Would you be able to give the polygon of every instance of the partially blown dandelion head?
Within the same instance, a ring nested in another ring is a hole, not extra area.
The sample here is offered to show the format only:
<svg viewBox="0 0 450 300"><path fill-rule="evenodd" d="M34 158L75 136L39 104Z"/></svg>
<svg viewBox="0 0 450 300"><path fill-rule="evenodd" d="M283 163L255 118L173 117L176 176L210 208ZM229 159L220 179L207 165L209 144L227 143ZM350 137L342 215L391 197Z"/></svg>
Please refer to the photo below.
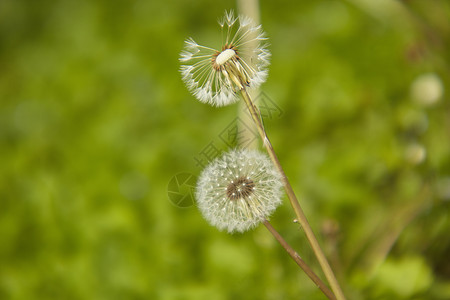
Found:
<svg viewBox="0 0 450 300"><path fill-rule="evenodd" d="M279 172L275 169L267 156L256 151L246 150L234 150L225 154L208 165L199 177L196 192L196 197L199 209L206 220L212 225L221 230L225 229L229 232L243 232L256 226L270 215L281 202L281 196L282 178Z"/></svg>
<svg viewBox="0 0 450 300"><path fill-rule="evenodd" d="M238 98L236 92L245 87L256 88L266 80L267 74L267 67L269 63L270 53L267 49L266 39L260 25L256 25L247 17L243 16L235 17L233 12L226 12L224 18L218 22L222 30L222 44L219 50L197 44L192 38L186 40L184 49L181 54L180 60L182 64L181 69L182 77L188 88L195 97L202 102L217 106L224 106L236 102Z"/></svg>

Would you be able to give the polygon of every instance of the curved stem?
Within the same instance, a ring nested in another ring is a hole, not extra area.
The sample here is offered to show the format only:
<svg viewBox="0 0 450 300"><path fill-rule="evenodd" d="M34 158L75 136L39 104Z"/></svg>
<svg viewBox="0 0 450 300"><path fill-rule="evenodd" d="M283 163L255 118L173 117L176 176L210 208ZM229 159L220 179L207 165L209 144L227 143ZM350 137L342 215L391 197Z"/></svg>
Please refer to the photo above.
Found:
<svg viewBox="0 0 450 300"><path fill-rule="evenodd" d="M328 288L323 282L313 271L302 259L298 253L286 242L283 238L272 226L267 220L264 220L263 223L270 232L277 240L287 252L291 257L302 269L306 274L316 285L330 300L334 300L336 299L332 292Z"/></svg>
<svg viewBox="0 0 450 300"><path fill-rule="evenodd" d="M282 176L286 193L293 208L300 224L302 227L311 246L328 281L335 295L338 300L345 300L345 297L339 284L327 260L303 211L282 167L265 131L258 108L254 105L244 86L240 90L242 96L249 110L265 147L273 163Z"/></svg>

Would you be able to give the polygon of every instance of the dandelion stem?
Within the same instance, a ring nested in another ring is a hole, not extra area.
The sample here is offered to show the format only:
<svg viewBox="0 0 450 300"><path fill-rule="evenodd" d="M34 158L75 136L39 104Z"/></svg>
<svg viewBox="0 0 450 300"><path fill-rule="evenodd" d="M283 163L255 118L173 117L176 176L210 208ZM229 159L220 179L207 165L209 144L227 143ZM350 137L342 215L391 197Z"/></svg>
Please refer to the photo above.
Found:
<svg viewBox="0 0 450 300"><path fill-rule="evenodd" d="M337 299L338 300L345 300L345 297L332 269L329 264L323 251L320 246L310 225L301 207L289 181L282 167L265 131L262 121L261 115L257 107L253 103L250 96L247 92L244 85L240 90L242 96L249 110L265 147L272 161L282 176L286 193L298 219L298 220L304 231L309 242L326 277Z"/></svg>
<svg viewBox="0 0 450 300"><path fill-rule="evenodd" d="M316 285L328 298L334 300L336 299L332 292L328 288L323 282L305 262L300 256L283 238L267 220L264 220L263 223L270 232L277 240L291 257L306 274Z"/></svg>

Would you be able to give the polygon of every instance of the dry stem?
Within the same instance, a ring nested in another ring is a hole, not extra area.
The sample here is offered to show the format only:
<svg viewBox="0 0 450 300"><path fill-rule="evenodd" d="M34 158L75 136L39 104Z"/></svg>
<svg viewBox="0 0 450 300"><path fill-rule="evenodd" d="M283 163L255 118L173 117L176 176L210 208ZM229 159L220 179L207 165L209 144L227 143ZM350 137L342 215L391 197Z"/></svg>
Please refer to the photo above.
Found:
<svg viewBox="0 0 450 300"><path fill-rule="evenodd" d="M272 161L282 176L286 193L298 219L298 220L304 231L309 242L330 285L333 292L338 300L345 300L345 297L337 280L320 246L304 213L289 182L283 169L265 131L262 121L261 115L257 107L253 103L244 86L240 90L242 96L249 110L265 147Z"/></svg>
<svg viewBox="0 0 450 300"><path fill-rule="evenodd" d="M267 220L263 221L263 222L266 227L277 240L283 247L291 257L302 269L307 275L317 286L329 299L334 300L336 299L332 292L328 288L323 282L313 271L302 259L298 253L294 250L272 226Z"/></svg>

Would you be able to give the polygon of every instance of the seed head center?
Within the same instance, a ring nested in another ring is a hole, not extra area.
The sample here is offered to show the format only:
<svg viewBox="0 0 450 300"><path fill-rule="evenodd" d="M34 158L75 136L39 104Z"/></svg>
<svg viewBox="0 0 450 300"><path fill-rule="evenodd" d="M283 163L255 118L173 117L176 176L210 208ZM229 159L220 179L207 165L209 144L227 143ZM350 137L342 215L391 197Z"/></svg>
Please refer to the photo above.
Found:
<svg viewBox="0 0 450 300"><path fill-rule="evenodd" d="M236 54L235 50L231 49L226 49L224 50L218 54L215 60L215 62L218 66L222 66L224 64L229 60L235 56L236 56Z"/></svg>
<svg viewBox="0 0 450 300"><path fill-rule="evenodd" d="M227 191L226 191L228 199L233 201L238 200L242 198L248 198L253 192L255 186L254 182L250 179L245 177L239 177L239 178L229 183L227 187Z"/></svg>

